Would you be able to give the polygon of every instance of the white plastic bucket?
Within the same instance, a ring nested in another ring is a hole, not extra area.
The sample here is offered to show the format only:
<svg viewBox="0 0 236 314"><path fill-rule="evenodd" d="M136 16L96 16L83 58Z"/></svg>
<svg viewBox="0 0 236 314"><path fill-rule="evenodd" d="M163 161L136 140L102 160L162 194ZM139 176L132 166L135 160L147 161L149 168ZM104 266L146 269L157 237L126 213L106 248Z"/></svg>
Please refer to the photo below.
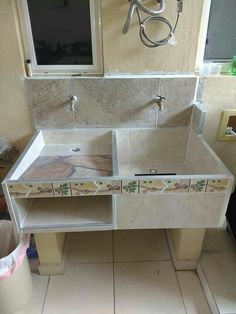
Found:
<svg viewBox="0 0 236 314"><path fill-rule="evenodd" d="M16 312L26 305L30 298L32 293L32 279L28 261L26 253L26 249L28 245L29 237L27 236L19 236L15 235L12 227L9 222L0 221L0 245L2 249L7 255L3 256L1 253L0 264L0 310L0 314L11 314ZM1 234L4 228L5 235ZM9 231L6 233L7 227ZM8 245L8 251L6 250ZM19 239L18 241L15 239Z"/></svg>

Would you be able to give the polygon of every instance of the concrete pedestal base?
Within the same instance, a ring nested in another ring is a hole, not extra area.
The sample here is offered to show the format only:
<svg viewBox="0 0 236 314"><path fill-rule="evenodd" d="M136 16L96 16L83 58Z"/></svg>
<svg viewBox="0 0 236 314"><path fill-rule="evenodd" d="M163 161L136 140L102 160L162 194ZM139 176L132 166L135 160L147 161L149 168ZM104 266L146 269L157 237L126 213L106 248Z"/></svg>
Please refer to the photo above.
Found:
<svg viewBox="0 0 236 314"><path fill-rule="evenodd" d="M50 233L40 234L34 234L40 264L39 267L39 272L41 275L64 274L64 268L65 254L66 248L65 233Z"/></svg>
<svg viewBox="0 0 236 314"><path fill-rule="evenodd" d="M169 245L175 269L178 270L197 270L198 260L200 256L205 233L205 229L169 229L165 232L167 233L167 238Z"/></svg>

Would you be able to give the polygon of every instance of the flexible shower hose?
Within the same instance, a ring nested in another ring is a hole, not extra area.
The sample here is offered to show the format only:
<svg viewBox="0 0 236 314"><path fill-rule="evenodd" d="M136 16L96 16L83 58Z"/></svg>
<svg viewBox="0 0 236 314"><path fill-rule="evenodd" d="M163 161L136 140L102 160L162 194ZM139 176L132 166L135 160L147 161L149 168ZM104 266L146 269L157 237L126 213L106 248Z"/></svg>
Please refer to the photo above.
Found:
<svg viewBox="0 0 236 314"><path fill-rule="evenodd" d="M167 19L161 16L150 16L146 17L142 22L141 19L140 14L137 8L136 7L136 11L137 13L140 26L140 32L139 30L140 38L141 40L144 45L150 48L153 48L161 46L168 44L171 38L175 32L176 28L178 24L180 14L178 11L177 16L176 22L174 26L174 28ZM162 23L166 24L169 28L169 34L164 38L160 40L155 41L151 39L150 38L146 33L145 31L146 25L152 21L154 21L153 20L162 22Z"/></svg>

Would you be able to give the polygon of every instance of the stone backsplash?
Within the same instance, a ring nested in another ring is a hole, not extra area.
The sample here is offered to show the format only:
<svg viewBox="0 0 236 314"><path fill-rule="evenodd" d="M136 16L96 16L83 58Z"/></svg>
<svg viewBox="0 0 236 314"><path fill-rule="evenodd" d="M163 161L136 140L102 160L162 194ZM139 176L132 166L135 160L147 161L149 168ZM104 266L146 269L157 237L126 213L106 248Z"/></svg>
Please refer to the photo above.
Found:
<svg viewBox="0 0 236 314"><path fill-rule="evenodd" d="M30 105L31 106L34 123L36 129L66 128L107 127L161 127L184 126L190 125L192 106L195 94L197 79L194 77L183 77L151 78L147 77L139 78L83 78L61 79L27 79L25 82ZM152 101L153 97L158 94L165 97L164 104L164 111L158 112L157 107ZM74 113L70 111L69 96L75 94L78 98L78 112Z"/></svg>

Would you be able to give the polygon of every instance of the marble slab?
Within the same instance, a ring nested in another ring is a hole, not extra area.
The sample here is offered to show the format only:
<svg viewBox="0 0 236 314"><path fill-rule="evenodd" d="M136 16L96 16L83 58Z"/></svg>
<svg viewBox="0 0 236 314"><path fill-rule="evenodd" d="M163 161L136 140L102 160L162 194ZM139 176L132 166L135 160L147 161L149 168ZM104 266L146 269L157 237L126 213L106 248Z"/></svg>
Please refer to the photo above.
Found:
<svg viewBox="0 0 236 314"><path fill-rule="evenodd" d="M72 94L71 89L71 81L68 79L29 79L25 81L25 82L28 99L29 103L31 106L32 113L35 129L69 128L74 128L73 113L70 109L69 96Z"/></svg>
<svg viewBox="0 0 236 314"><path fill-rule="evenodd" d="M196 77L162 78L157 78L143 77L141 78L83 78L61 79L32 79L26 81L29 103L30 103L35 127L38 129L63 128L86 127L131 127L182 126L189 126L192 109L192 101L194 98L196 83ZM156 104L152 102L155 95L161 95L165 97L163 112L158 112ZM69 95L75 95L79 98L78 105L78 112L74 113L70 111Z"/></svg>
<svg viewBox="0 0 236 314"><path fill-rule="evenodd" d="M82 155L76 156L70 155L68 156L39 156L22 175L20 179L26 180L51 179L65 179L82 177L105 176L112 176L112 155Z"/></svg>

